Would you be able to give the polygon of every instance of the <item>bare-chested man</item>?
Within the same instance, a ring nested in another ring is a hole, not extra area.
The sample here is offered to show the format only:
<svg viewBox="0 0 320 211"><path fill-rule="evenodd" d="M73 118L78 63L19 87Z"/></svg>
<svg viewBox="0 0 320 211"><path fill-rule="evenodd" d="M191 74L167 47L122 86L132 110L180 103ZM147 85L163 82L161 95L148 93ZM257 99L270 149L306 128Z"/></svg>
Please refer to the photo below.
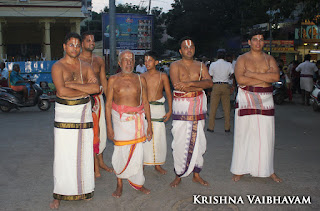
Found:
<svg viewBox="0 0 320 211"><path fill-rule="evenodd" d="M238 58L235 68L235 76L239 86L236 104L235 115L234 141L232 162L231 167L231 171L234 175L232 179L237 182L244 174L250 174L255 177L269 177L278 183L282 181L274 172L273 164L275 137L274 112L273 91L271 83L279 80L279 71L275 59L271 56L266 54L262 51L264 44L264 36L259 32L255 32L249 36L248 42L251 48L249 52L242 55Z"/></svg>
<svg viewBox="0 0 320 211"><path fill-rule="evenodd" d="M89 199L93 197L94 187L94 172L93 149L93 129L90 95L91 94L99 92L99 87L97 79L91 67L88 63L80 61L79 57L81 46L81 37L76 33L69 33L66 37L63 46L65 53L65 57L61 59L52 66L52 78L57 91L57 97L55 105L54 140L54 188L53 195L54 199L50 204L50 209L58 209L60 204L60 200L74 200Z"/></svg>
<svg viewBox="0 0 320 211"><path fill-rule="evenodd" d="M206 139L204 131L206 113L207 109L207 99L203 90L212 87L213 83L206 67L203 63L195 61L193 57L195 53L195 46L193 41L188 37L183 37L179 43L180 47L179 51L182 57L182 59L171 64L170 69L170 77L174 87L173 98L173 115L172 113L173 125L172 131L173 137L172 145L174 162L174 169L177 177L170 183L171 187L176 187L181 181L181 177L186 177L193 171L193 181L208 186L208 182L202 179L199 174L203 165L203 155L206 150Z"/></svg>
<svg viewBox="0 0 320 211"><path fill-rule="evenodd" d="M100 57L92 53L95 48L95 40L93 32L86 32L82 34L82 51L79 57L82 61L89 63L92 67L94 71L100 86L100 92L92 95L95 104L93 106L92 111L94 127L94 155L95 177L97 178L101 176L100 172L100 168L101 168L111 173L113 169L108 167L103 160L103 152L106 146L107 136L106 130L105 111L105 106L103 97L103 93L107 93L107 82L105 70L105 61Z"/></svg>
<svg viewBox="0 0 320 211"><path fill-rule="evenodd" d="M147 94L147 89L146 80L138 75L133 73L135 59L133 52L126 50L119 54L119 65L121 68L121 72L110 77L108 84L106 110L107 130L108 138L114 142L114 152L112 158L112 163L117 179L117 187L112 195L117 198L121 196L123 187L122 179L127 179L129 183L134 189L139 190L146 194L151 192L143 186L145 179L143 172L143 143L146 139L151 140L152 136L152 130L150 110Z"/></svg>
<svg viewBox="0 0 320 211"><path fill-rule="evenodd" d="M154 51L150 51L145 54L145 65L148 71L141 75L146 79L147 84L148 96L148 100L150 105L151 113L151 117L153 132L153 136L151 141L143 143L144 151L144 165L154 165L156 170L162 174L166 174L167 171L160 166L165 163L167 151L166 131L165 124L169 119L172 113L172 96L171 92L169 79L167 75L156 70L156 66L159 62L157 59L157 55ZM165 107L165 99L163 95L163 90L165 90L166 95L168 102L169 110L166 114Z"/></svg>

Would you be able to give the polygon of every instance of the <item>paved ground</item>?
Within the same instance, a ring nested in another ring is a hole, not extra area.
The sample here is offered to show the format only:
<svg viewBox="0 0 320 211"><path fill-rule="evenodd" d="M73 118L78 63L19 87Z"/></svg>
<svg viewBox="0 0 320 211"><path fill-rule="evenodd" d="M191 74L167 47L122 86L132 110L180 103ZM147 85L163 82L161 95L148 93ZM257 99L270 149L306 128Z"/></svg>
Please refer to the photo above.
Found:
<svg viewBox="0 0 320 211"><path fill-rule="evenodd" d="M59 210L176 210L320 210L320 204L320 147L319 130L320 112L314 112L311 107L307 107L297 104L286 103L276 107L276 124L275 171L285 182L277 184L268 178L253 178L247 175L240 181L236 183L231 180L231 174L229 170L231 161L233 142L233 136L225 134L223 126L225 119L218 119L214 133L207 133L207 151L204 158L205 162L201 175L210 183L210 187L203 187L192 182L191 176L183 179L181 184L176 188L170 188L169 183L174 179L173 164L171 149L172 136L170 132L171 122L167 123L168 150L167 161L163 168L168 169L168 174L163 176L154 171L152 167L145 167L145 173L146 181L145 186L152 191L150 195L144 195L134 190L125 181L123 196L119 199L115 199L111 195L116 186L116 178L112 173L102 172L102 177L96 180L95 197L90 201L62 202ZM23 109L19 111L14 110L9 113L0 113L0 194L1 210L48 210L48 204L52 200L53 180L52 172L53 154L53 121L54 117L53 106L48 112L41 112L36 107ZM250 205L245 195L261 195L282 196L288 195L311 196L311 205ZM198 194L210 196L241 196L245 204L194 205L192 202L193 194ZM108 142L104 155L105 162L111 166L111 156L113 149L112 143ZM299 101L298 95L294 100Z"/></svg>

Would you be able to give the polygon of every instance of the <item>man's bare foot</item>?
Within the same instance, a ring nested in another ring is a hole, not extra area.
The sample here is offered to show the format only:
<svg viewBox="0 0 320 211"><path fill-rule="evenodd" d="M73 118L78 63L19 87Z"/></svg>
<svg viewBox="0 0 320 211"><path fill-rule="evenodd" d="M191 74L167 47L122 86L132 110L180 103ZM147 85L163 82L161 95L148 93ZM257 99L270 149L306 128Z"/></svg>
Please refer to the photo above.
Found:
<svg viewBox="0 0 320 211"><path fill-rule="evenodd" d="M175 186L179 185L180 181L181 183L181 178L177 176L176 177L173 182L170 183L171 188L172 187L177 187Z"/></svg>
<svg viewBox="0 0 320 211"><path fill-rule="evenodd" d="M116 189L112 194L113 197L117 198L121 197L122 193L123 186L122 179L118 178L117 179L117 187Z"/></svg>
<svg viewBox="0 0 320 211"><path fill-rule="evenodd" d="M240 180L243 175L233 175L232 180L236 182Z"/></svg>
<svg viewBox="0 0 320 211"><path fill-rule="evenodd" d="M281 183L282 181L282 179L278 177L274 172L270 177L272 180L278 183Z"/></svg>
<svg viewBox="0 0 320 211"><path fill-rule="evenodd" d="M60 204L60 200L55 199L50 203L49 207L50 205L50 209L59 209Z"/></svg>
<svg viewBox="0 0 320 211"><path fill-rule="evenodd" d="M209 183L201 178L199 174L200 173L194 173L193 179L192 180L193 182L197 182L204 186L209 186Z"/></svg>
<svg viewBox="0 0 320 211"><path fill-rule="evenodd" d="M163 169L160 165L155 165L155 170L156 170L162 174L164 175L168 172L167 171Z"/></svg>
<svg viewBox="0 0 320 211"><path fill-rule="evenodd" d="M139 190L145 194L150 194L151 191L148 189L146 189L143 185L142 188Z"/></svg>
<svg viewBox="0 0 320 211"><path fill-rule="evenodd" d="M95 178L100 178L101 176L100 171L95 171Z"/></svg>
<svg viewBox="0 0 320 211"><path fill-rule="evenodd" d="M113 168L109 167L105 164L103 163L104 164L99 163L99 167L109 172L113 172L114 171Z"/></svg>

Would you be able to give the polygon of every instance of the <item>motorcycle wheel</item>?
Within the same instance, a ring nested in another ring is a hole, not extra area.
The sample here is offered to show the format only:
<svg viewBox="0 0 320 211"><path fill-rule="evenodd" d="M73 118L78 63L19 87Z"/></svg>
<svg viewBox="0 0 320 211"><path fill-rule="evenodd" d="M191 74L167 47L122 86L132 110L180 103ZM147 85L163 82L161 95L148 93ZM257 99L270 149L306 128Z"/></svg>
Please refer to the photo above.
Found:
<svg viewBox="0 0 320 211"><path fill-rule="evenodd" d="M11 112L9 111L13 108L12 107L1 105L0 108L1 111L4 112Z"/></svg>
<svg viewBox="0 0 320 211"><path fill-rule="evenodd" d="M275 95L274 96L274 103L278 105L281 105L284 101L284 97L279 94Z"/></svg>
<svg viewBox="0 0 320 211"><path fill-rule="evenodd" d="M313 102L312 106L314 111L319 111L320 109L317 104L316 102Z"/></svg>
<svg viewBox="0 0 320 211"><path fill-rule="evenodd" d="M50 109L51 105L52 104L48 101L50 100L40 100L38 104L38 108L42 111L46 111Z"/></svg>

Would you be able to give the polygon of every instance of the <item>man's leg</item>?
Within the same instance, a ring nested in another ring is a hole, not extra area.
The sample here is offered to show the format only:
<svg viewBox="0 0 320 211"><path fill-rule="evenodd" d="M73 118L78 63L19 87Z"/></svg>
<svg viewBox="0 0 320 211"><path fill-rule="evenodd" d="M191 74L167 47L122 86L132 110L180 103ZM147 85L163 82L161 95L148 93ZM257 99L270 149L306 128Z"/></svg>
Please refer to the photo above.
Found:
<svg viewBox="0 0 320 211"><path fill-rule="evenodd" d="M306 91L305 92L306 105L309 106L310 106L310 92Z"/></svg>
<svg viewBox="0 0 320 211"><path fill-rule="evenodd" d="M282 182L282 179L278 177L274 172L270 177L272 180L278 183Z"/></svg>
<svg viewBox="0 0 320 211"><path fill-rule="evenodd" d="M113 168L109 167L104 163L103 158L103 153L101 153L97 155L97 159L98 161L99 167L109 172L113 172Z"/></svg>
<svg viewBox="0 0 320 211"><path fill-rule="evenodd" d="M199 173L194 172L193 179L192 180L193 182L197 182L201 184L201 185L208 186L209 184L209 183L201 178Z"/></svg>
<svg viewBox="0 0 320 211"><path fill-rule="evenodd" d="M211 95L210 105L209 120L208 130L214 130L215 123L215 119L216 113L220 100L219 87L217 83L216 85L214 85Z"/></svg>
<svg viewBox="0 0 320 211"><path fill-rule="evenodd" d="M50 205L50 209L59 209L60 204L60 200L54 199L53 200L50 204L49 207Z"/></svg>
<svg viewBox="0 0 320 211"><path fill-rule="evenodd" d="M167 171L160 166L162 165L155 165L155 170L156 170L162 174L163 174L163 175L167 173Z"/></svg>
<svg viewBox="0 0 320 211"><path fill-rule="evenodd" d="M301 89L302 103L302 105L305 105L305 90L303 90Z"/></svg>
<svg viewBox="0 0 320 211"><path fill-rule="evenodd" d="M99 166L98 158L96 157L98 157L96 153L94 153L94 166L95 178L97 178L101 177Z"/></svg>
<svg viewBox="0 0 320 211"><path fill-rule="evenodd" d="M117 179L117 187L116 189L112 194L113 197L117 198L121 197L123 188L123 183L122 179L118 178Z"/></svg>
<svg viewBox="0 0 320 211"><path fill-rule="evenodd" d="M224 128L225 126L225 131L228 132L230 131L230 99L230 89L228 84L223 84L223 91L221 96L221 100L225 117L225 123Z"/></svg>

